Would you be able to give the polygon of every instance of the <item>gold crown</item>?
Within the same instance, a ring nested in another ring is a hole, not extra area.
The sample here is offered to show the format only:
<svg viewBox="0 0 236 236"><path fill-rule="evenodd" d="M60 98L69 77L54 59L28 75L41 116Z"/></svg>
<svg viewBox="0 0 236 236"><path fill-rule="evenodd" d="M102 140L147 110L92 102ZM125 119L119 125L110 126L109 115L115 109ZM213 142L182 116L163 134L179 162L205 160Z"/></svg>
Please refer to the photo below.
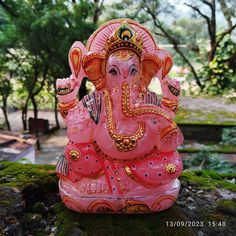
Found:
<svg viewBox="0 0 236 236"><path fill-rule="evenodd" d="M112 52L122 49L126 49L130 50L134 52L139 56L141 55L143 44L141 37L139 36L137 31L130 26L125 20L115 31L113 36L112 34L107 40L105 45L105 49L108 57Z"/></svg>

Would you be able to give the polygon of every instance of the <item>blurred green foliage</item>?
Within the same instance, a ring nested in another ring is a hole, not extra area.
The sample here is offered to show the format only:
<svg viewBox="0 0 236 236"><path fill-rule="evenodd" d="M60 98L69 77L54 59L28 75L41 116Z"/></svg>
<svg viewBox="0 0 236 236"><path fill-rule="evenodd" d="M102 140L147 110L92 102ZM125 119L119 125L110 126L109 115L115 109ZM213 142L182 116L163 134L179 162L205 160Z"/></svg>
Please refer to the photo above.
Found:
<svg viewBox="0 0 236 236"><path fill-rule="evenodd" d="M218 95L232 91L236 91L236 65L235 61L231 61L232 55L236 55L236 43L232 41L229 37L225 37L225 39L221 42L217 48L215 56L213 60L209 63L205 63L199 73L200 76L205 85L204 90L205 93L211 95Z"/></svg>
<svg viewBox="0 0 236 236"><path fill-rule="evenodd" d="M212 150L206 146L205 147L201 149L198 153L192 154L188 159L184 160L184 168L187 169L191 169L208 170L212 170L216 171L220 173L234 173L235 171L235 164L228 162L222 158L219 154L215 153L212 153Z"/></svg>
<svg viewBox="0 0 236 236"><path fill-rule="evenodd" d="M184 160L184 164L185 168L197 169L204 170L212 170L216 171L220 173L233 173L235 172L236 164L228 162L219 155L219 154L212 152L212 148L209 146L204 146L199 152L191 155L188 159ZM228 128L223 130L222 136L222 140L219 144L230 145L236 145L236 127L232 127L234 128Z"/></svg>
<svg viewBox="0 0 236 236"><path fill-rule="evenodd" d="M224 144L235 145L236 147L236 127L234 127L230 129L224 129L223 131L222 138L222 142L220 143Z"/></svg>
<svg viewBox="0 0 236 236"><path fill-rule="evenodd" d="M1 70L0 81L10 76L13 84L13 89L9 91L6 82L1 83L1 88L6 94L8 90L11 99L9 104L22 110L23 126L26 130L27 112L28 107L33 107L35 112L39 108L54 108L56 113L56 99L55 84L58 77L66 77L70 76L70 69L68 63L68 53L70 48L74 41L79 40L85 43L88 38L97 27L94 17L96 6L95 2L82 0L75 2L69 2L65 0L60 0L56 1L52 0L44 1L38 0L30 1L26 0L18 1L11 0L0 2L0 54L4 64L8 63L8 68L5 70ZM37 113L34 113L35 118Z"/></svg>

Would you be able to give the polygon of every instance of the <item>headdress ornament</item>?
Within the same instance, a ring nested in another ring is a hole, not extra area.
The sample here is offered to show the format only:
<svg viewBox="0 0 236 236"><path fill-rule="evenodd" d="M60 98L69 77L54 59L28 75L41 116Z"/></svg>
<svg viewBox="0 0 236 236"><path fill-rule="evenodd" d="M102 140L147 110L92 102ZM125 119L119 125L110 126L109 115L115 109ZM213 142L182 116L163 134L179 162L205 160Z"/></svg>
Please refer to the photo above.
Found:
<svg viewBox="0 0 236 236"><path fill-rule="evenodd" d="M134 52L139 56L140 56L143 48L143 44L142 40L137 31L130 25L125 21L123 21L120 26L118 26L113 35L110 36L107 40L105 46L106 55L108 56L113 52L122 49L126 49L130 50Z"/></svg>
<svg viewBox="0 0 236 236"><path fill-rule="evenodd" d="M104 24L97 29L89 38L86 46L89 52L93 52L104 53L107 55L109 55L116 50L124 48L134 51L135 53L139 55L144 52L145 53L154 52L157 48L156 44L151 34L148 29L135 21L130 19L115 19L117 20L112 20Z"/></svg>

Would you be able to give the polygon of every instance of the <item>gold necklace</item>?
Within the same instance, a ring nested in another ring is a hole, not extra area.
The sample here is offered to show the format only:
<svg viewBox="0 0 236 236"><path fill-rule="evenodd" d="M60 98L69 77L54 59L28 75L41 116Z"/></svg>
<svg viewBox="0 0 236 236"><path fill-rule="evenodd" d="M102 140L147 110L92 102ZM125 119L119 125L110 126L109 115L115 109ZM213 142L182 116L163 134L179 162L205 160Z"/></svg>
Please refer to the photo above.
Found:
<svg viewBox="0 0 236 236"><path fill-rule="evenodd" d="M113 115L113 110L112 103L111 99L107 90L103 90L105 108L107 119L107 128L110 136L115 142L116 149L122 152L127 152L135 149L137 145L137 141L143 137L145 133L146 127L144 122L137 122L139 126L138 127L137 131L134 133L129 135L125 134L119 134L116 130L116 128Z"/></svg>

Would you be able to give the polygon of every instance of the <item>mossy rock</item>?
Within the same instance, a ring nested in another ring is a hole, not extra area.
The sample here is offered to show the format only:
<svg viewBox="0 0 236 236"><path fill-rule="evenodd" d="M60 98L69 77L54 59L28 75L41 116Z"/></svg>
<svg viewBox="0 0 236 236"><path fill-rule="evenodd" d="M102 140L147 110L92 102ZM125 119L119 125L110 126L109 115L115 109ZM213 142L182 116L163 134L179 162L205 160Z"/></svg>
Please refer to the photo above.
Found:
<svg viewBox="0 0 236 236"><path fill-rule="evenodd" d="M224 220L227 224L232 225L232 212L234 215L235 203L230 200L213 200L207 203L208 198L205 194L213 193L217 188L222 189L228 189L236 192L236 185L227 181L236 177L236 173L226 174L220 174L213 171L184 171L182 177L180 178L182 185L181 191L179 199L184 202L183 208L177 204L173 207L165 211L154 214L126 215L122 214L83 214L71 211L65 207L58 197L58 180L55 173L55 166L45 165L38 165L14 163L0 163L0 187L6 187L17 188L21 191L23 199L26 203L24 214L35 213L42 215L42 222L46 221L47 225L42 224L42 233L48 227L57 229L57 235L64 236L82 235L84 236L95 235L124 236L128 235L130 236L137 235L143 236L147 235L186 236L196 235L198 229L190 227L173 227L167 226L171 221L180 222L199 220L214 221L220 221ZM216 230L203 228L202 231L208 233L213 232L205 235L216 235ZM0 195L0 201L3 204L10 204L10 199L1 199ZM187 199L188 196L194 197L194 203L189 203ZM222 235L230 230L226 227L222 230ZM55 197L54 202L49 200L49 195ZM195 194L200 189L205 190L200 194ZM187 207L189 206L198 206L193 210ZM27 229L33 236L35 231ZM204 214L200 215L198 210L201 210ZM195 190L195 193L190 190L191 188ZM184 189L186 194L190 195L183 195ZM192 215L188 214L190 212L194 213Z"/></svg>
<svg viewBox="0 0 236 236"><path fill-rule="evenodd" d="M57 205L57 211L58 215L57 220L57 226L59 230L61 236L68 235L76 235L74 231L79 230L83 232L83 235L90 236L96 235L99 236L127 236L125 235L134 236L149 236L153 235L178 236L190 236L195 235L194 231L190 228L180 227L170 227L171 221L188 221L184 214L180 210L175 207L171 207L171 208L165 211L153 214L140 214L135 215L115 214L83 214L74 212L68 209L61 203Z"/></svg>
<svg viewBox="0 0 236 236"><path fill-rule="evenodd" d="M39 186L43 186L45 190L53 188L57 188L57 182L58 180L55 173L55 166L49 165L41 165L25 164L9 162L1 162L0 165L0 186L4 186L15 187L19 189L20 190L27 188L26 187L38 185Z"/></svg>

